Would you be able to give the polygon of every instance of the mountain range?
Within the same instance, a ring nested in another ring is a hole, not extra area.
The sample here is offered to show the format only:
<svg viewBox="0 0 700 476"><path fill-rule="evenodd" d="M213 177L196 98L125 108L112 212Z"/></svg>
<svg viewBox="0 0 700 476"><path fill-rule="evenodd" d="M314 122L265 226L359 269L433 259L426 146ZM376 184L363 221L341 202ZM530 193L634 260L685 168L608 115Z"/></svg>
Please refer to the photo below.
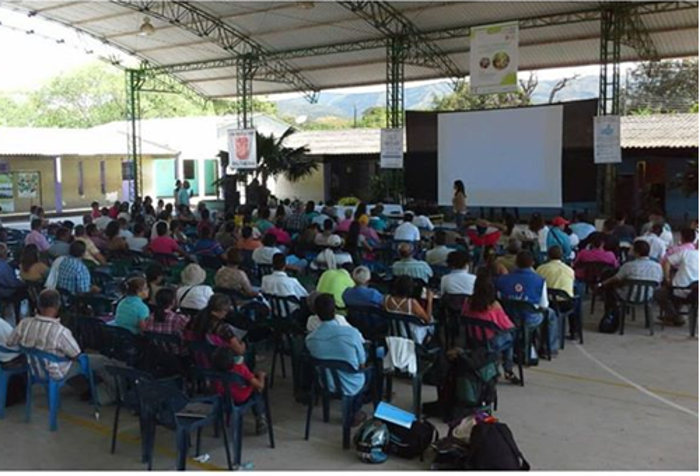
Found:
<svg viewBox="0 0 700 476"><path fill-rule="evenodd" d="M359 118L365 110L371 107L385 107L385 91L376 92L344 93L322 92L317 104L311 104L303 98L282 99L275 102L280 116L293 117L307 116L308 120L313 120L323 117L353 118L354 114ZM441 97L452 92L451 87L448 81L418 86L407 85L404 93L406 110L423 110L431 108L434 97ZM555 100L559 102L593 98L598 96L598 77L594 75L586 75L570 81L564 89L558 92ZM540 104L548 101L549 95L557 80L540 80L533 94L532 99L534 104Z"/></svg>

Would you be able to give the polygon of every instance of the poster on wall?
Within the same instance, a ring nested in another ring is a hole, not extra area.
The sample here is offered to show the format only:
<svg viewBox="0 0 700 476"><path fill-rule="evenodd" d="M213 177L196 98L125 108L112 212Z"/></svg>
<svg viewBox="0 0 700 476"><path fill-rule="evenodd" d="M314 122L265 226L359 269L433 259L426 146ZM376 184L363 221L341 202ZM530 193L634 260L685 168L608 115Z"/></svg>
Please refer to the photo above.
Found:
<svg viewBox="0 0 700 476"><path fill-rule="evenodd" d="M380 168L403 168L403 142L404 132L402 128L391 128L387 129L381 129Z"/></svg>
<svg viewBox="0 0 700 476"><path fill-rule="evenodd" d="M17 194L18 198L29 198L33 199L38 198L40 183L40 176L38 172L22 172L17 174Z"/></svg>
<svg viewBox="0 0 700 476"><path fill-rule="evenodd" d="M13 179L11 174L0 174L0 204L3 212L14 212L14 202L13 183Z"/></svg>
<svg viewBox="0 0 700 476"><path fill-rule="evenodd" d="M519 32L518 21L498 24L471 27L470 44L470 86L472 94L484 94L513 92L517 91L518 53Z"/></svg>
<svg viewBox="0 0 700 476"><path fill-rule="evenodd" d="M622 161L621 156L620 131L620 117L616 115L611 115L607 116L598 116L594 117L594 163L598 164L615 163L619 163Z"/></svg>
<svg viewBox="0 0 700 476"><path fill-rule="evenodd" d="M234 174L237 169L247 169L256 168L257 164L256 133L255 129L239 129L237 130L227 130L228 142L229 162L226 173L229 174Z"/></svg>

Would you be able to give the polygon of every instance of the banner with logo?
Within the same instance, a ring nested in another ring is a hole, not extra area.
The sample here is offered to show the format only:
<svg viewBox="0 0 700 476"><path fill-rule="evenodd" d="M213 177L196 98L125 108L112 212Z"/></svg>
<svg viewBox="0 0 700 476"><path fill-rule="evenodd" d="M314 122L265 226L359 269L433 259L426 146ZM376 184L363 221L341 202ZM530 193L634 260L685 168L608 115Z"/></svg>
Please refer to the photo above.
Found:
<svg viewBox="0 0 700 476"><path fill-rule="evenodd" d="M401 128L391 128L387 129L381 129L380 167L398 169L403 168L403 144L404 130Z"/></svg>
<svg viewBox="0 0 700 476"><path fill-rule="evenodd" d="M38 196L40 184L40 176L38 172L22 172L17 174L17 194L18 198L37 198Z"/></svg>
<svg viewBox="0 0 700 476"><path fill-rule="evenodd" d="M470 44L470 89L473 94L484 94L513 92L517 91L518 51L519 34L518 21L498 24L471 27Z"/></svg>
<svg viewBox="0 0 700 476"><path fill-rule="evenodd" d="M227 169L227 174L234 174L237 169L247 169L256 168L257 164L256 135L255 129L241 129L239 130L227 130L228 140L229 163Z"/></svg>
<svg viewBox="0 0 700 476"><path fill-rule="evenodd" d="M594 163L598 164L613 163L619 163L622 161L621 154L620 131L620 117L616 115L610 115L606 116L598 116L594 117Z"/></svg>

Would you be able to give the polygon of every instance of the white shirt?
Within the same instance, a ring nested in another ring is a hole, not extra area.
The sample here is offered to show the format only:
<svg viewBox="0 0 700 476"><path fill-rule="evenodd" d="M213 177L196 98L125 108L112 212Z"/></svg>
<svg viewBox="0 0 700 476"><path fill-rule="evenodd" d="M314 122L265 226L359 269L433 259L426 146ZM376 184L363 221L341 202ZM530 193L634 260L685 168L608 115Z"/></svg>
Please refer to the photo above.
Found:
<svg viewBox="0 0 700 476"><path fill-rule="evenodd" d="M548 248L547 247L547 238L549 231L549 227L545 226L543 228L539 230L538 235L538 242L539 250L542 252L547 252Z"/></svg>
<svg viewBox="0 0 700 476"><path fill-rule="evenodd" d="M698 250L692 249L683 249L668 256L667 259L669 264L673 267L678 269L672 279L672 285L675 287L686 287L698 280L698 258L699 260Z"/></svg>
<svg viewBox="0 0 700 476"><path fill-rule="evenodd" d="M651 232L639 237L635 240L643 240L649 243L650 249L649 257L659 262L666 253L666 244L660 237L655 234Z"/></svg>
<svg viewBox="0 0 700 476"><path fill-rule="evenodd" d="M327 215L323 214L320 214L312 219L312 223L317 225L320 227L319 228L323 229L325 221L329 219L334 222L334 227L332 228L335 228L335 222L332 218Z"/></svg>
<svg viewBox="0 0 700 476"><path fill-rule="evenodd" d="M283 271L273 271L271 274L263 276L261 286L261 291L264 293L279 296L295 296L299 298L308 296L308 293L305 288L301 285L297 279L289 276Z"/></svg>
<svg viewBox="0 0 700 476"><path fill-rule="evenodd" d="M207 305L211 297L214 293L211 287L207 285L202 285L192 286L186 285L177 289L176 294L176 301L179 307L189 309L203 310Z"/></svg>
<svg viewBox="0 0 700 476"><path fill-rule="evenodd" d="M320 326L322 322L318 315L311 315L308 319L306 324L307 332L310 333L316 330ZM347 321L343 315L336 314L334 320L341 326L346 326L350 327L351 326Z"/></svg>
<svg viewBox="0 0 700 476"><path fill-rule="evenodd" d="M334 252L334 255L336 263L336 267L339 268L346 264L353 264L353 260L351 255L346 252ZM312 264L313 269L327 268L327 264L325 260L325 256L324 253L319 253L316 258Z"/></svg>
<svg viewBox="0 0 700 476"><path fill-rule="evenodd" d="M403 222L394 230L394 240L405 241L411 241L416 242L420 240L420 232L418 228L413 224L409 222Z"/></svg>
<svg viewBox="0 0 700 476"><path fill-rule="evenodd" d="M148 240L144 237L137 237L131 236L133 237L126 238L126 241L130 250L138 252L142 252L144 248L148 245Z"/></svg>
<svg viewBox="0 0 700 476"><path fill-rule="evenodd" d="M124 229L120 229L119 234L119 236L128 240L128 239L133 237L133 233L131 231Z"/></svg>
<svg viewBox="0 0 700 476"><path fill-rule="evenodd" d="M455 270L443 276L441 280L441 294L461 294L472 295L476 276L470 273L466 270Z"/></svg>
<svg viewBox="0 0 700 476"><path fill-rule="evenodd" d="M428 264L433 265L446 266L446 263L448 255L455 250L448 247L444 245L439 245L430 250L426 251L426 258L425 260Z"/></svg>
<svg viewBox="0 0 700 476"><path fill-rule="evenodd" d="M272 264L273 256L278 253L282 251L275 247L270 247L264 246L258 248L253 251L252 256L253 261L257 264L269 265Z"/></svg>
<svg viewBox="0 0 700 476"><path fill-rule="evenodd" d="M2 318L0 318L0 345L5 346L8 339L14 328L6 321ZM16 353L0 353L0 362L8 362L15 358L20 354Z"/></svg>
<svg viewBox="0 0 700 476"><path fill-rule="evenodd" d="M434 226L428 216L423 215L419 215L415 217L414 218L412 223L416 226L421 229L426 229L429 231L433 231L434 227Z"/></svg>
<svg viewBox="0 0 700 476"><path fill-rule="evenodd" d="M93 222L100 231L104 231L108 225L112 220L113 219L108 216L104 216L104 215L95 219Z"/></svg>

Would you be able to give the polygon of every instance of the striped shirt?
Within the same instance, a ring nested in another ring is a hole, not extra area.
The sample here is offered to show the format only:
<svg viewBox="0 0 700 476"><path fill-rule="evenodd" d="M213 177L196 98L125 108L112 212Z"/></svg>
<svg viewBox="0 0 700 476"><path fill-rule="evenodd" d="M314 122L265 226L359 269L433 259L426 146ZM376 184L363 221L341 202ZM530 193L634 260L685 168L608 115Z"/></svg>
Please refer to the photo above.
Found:
<svg viewBox="0 0 700 476"><path fill-rule="evenodd" d="M417 260L412 258L404 259L394 262L392 266L392 272L394 276L406 275L412 278L422 280L427 283L433 274L431 267L424 261Z"/></svg>
<svg viewBox="0 0 700 476"><path fill-rule="evenodd" d="M58 318L54 318L42 316L22 319L7 340L7 346L21 346L40 350L63 357L75 358L80 354L81 350L70 330L61 324ZM71 366L72 362L48 363L47 370L52 378L57 379L63 378L68 372Z"/></svg>
<svg viewBox="0 0 700 476"><path fill-rule="evenodd" d="M615 275L616 278L622 280L640 280L653 281L659 283L663 280L663 271L661 266L658 262L654 261L647 257L641 257L623 264ZM618 290L618 296L627 296L627 288L626 286ZM645 298L648 299L652 296L648 295L651 291L647 290Z"/></svg>

